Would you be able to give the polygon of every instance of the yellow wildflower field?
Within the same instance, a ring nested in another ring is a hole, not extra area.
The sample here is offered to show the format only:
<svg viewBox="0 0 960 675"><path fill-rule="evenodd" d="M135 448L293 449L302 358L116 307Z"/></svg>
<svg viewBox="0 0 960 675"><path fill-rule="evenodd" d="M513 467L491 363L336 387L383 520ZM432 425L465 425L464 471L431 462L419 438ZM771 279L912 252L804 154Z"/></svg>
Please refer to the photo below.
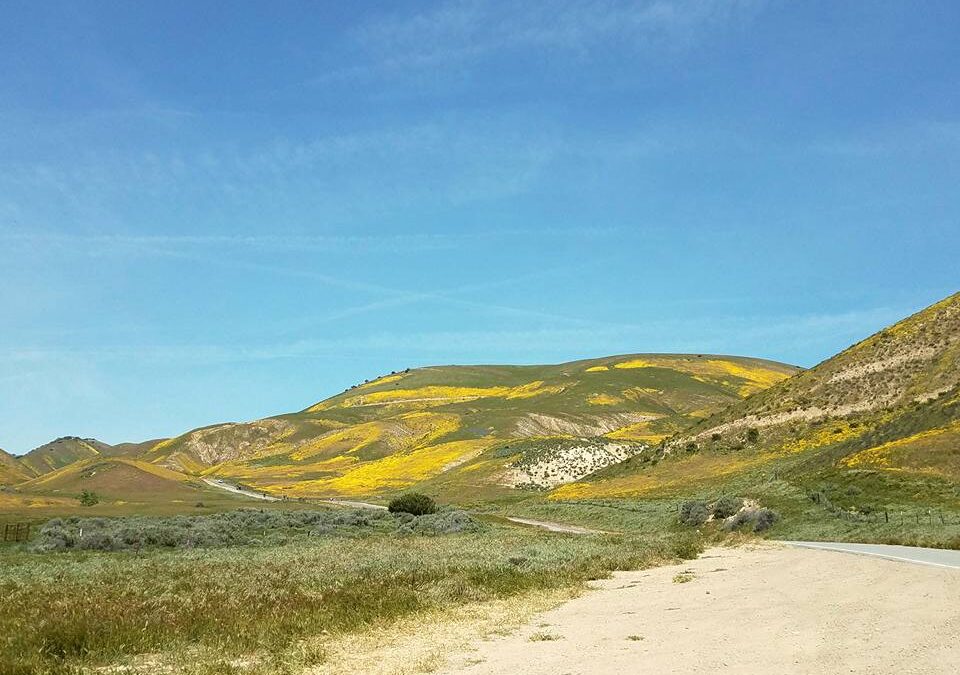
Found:
<svg viewBox="0 0 960 675"><path fill-rule="evenodd" d="M857 468L866 467L888 469L892 469L898 454L909 450L911 446L930 441L935 441L949 434L960 432L960 420L946 426L925 431L860 451L841 460L840 464L848 468Z"/></svg>
<svg viewBox="0 0 960 675"><path fill-rule="evenodd" d="M395 389L371 392L348 397L337 403L328 403L315 405L310 411L317 411L334 407L349 407L384 404L407 401L433 401L460 402L486 398L498 397L510 399L520 399L563 392L564 387L559 385L544 386L544 381L536 381L514 387L501 386L487 387L461 387L437 385L421 387L416 389Z"/></svg>
<svg viewBox="0 0 960 675"><path fill-rule="evenodd" d="M404 453L399 453L358 465L340 476L334 478L306 481L296 484L291 491L297 494L317 494L332 493L348 495L364 495L389 490L401 489L439 474L473 458L498 441L488 438L449 442L420 448Z"/></svg>
<svg viewBox="0 0 960 675"><path fill-rule="evenodd" d="M782 443L775 449L781 454L793 454L815 449L859 437L873 428L865 424L855 427L842 423L834 425L828 425L805 435L800 438Z"/></svg>
<svg viewBox="0 0 960 675"><path fill-rule="evenodd" d="M662 367L688 373L697 379L706 382L720 382L724 384L732 384L730 377L745 381L739 388L738 393L742 396L746 396L769 387L789 377L781 371L759 365L750 367L734 361L722 359L659 359L653 357L645 359L633 359L618 363L614 367L618 369L629 369Z"/></svg>
<svg viewBox="0 0 960 675"><path fill-rule="evenodd" d="M604 406L609 405L615 405L623 402L623 399L618 397L603 393L597 393L588 397L587 402L592 405Z"/></svg>

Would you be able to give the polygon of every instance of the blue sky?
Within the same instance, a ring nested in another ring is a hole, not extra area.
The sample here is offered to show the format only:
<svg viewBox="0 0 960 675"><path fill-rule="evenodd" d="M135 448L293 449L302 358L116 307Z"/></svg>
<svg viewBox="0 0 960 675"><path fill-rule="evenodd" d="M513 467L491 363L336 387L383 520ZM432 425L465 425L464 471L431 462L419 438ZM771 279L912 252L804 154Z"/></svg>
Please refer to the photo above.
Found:
<svg viewBox="0 0 960 675"><path fill-rule="evenodd" d="M883 326L957 290L960 253L960 6L955 2L620 1L498 2L26 2L7 0L0 10L0 447L19 453L59 435L95 436L111 443L172 435L199 425L298 410L356 382L394 369L438 363L540 363L628 352L683 351L754 355L809 366Z"/></svg>

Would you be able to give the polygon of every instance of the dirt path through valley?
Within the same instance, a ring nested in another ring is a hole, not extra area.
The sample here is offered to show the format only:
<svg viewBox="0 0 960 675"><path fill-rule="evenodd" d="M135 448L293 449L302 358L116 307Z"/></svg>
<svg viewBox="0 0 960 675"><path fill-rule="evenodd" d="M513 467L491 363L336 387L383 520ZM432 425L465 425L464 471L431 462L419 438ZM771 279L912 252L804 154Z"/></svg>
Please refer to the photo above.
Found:
<svg viewBox="0 0 960 675"><path fill-rule="evenodd" d="M251 498L267 501L281 501L276 497L262 493L255 492L251 490L245 489L218 479L214 479L204 478L203 481L209 485L216 488Z"/></svg>
<svg viewBox="0 0 960 675"><path fill-rule="evenodd" d="M768 544L758 548L711 549L700 558L680 565L623 573L593 584L594 591L542 614L509 636L478 641L472 649L453 656L444 672L480 675L523 673L529 675L648 673L652 674L731 673L750 675L827 673L952 675L960 671L960 571L837 552Z"/></svg>
<svg viewBox="0 0 960 675"><path fill-rule="evenodd" d="M506 520L519 524L542 528L552 532L579 534L599 534L603 532L589 529L583 527L547 521L516 517L506 517Z"/></svg>

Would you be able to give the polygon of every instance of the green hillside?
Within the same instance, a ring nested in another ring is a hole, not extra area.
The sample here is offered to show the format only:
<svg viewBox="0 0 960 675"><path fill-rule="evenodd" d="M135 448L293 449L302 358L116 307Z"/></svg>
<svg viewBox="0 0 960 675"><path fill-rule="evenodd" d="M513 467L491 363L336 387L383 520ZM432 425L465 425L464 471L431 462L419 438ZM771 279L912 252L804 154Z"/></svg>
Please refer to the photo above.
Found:
<svg viewBox="0 0 960 675"><path fill-rule="evenodd" d="M868 338L810 370L802 372L696 423L658 446L553 492L553 499L641 497L690 494L735 485L781 497L792 495L830 506L867 512L879 508L890 509L920 504L960 509L960 294L956 294Z"/></svg>
<svg viewBox="0 0 960 675"><path fill-rule="evenodd" d="M19 462L26 470L30 476L40 476L68 465L76 461L108 454L111 446L94 439L82 439L78 437L62 437L36 448L19 458Z"/></svg>
<svg viewBox="0 0 960 675"><path fill-rule="evenodd" d="M0 485L9 485L21 482L27 479L28 475L25 468L21 464L16 457L0 449Z"/></svg>
<svg viewBox="0 0 960 675"><path fill-rule="evenodd" d="M387 494L419 484L437 494L465 499L513 494L517 488L541 489L567 482L625 458L714 413L795 373L795 367L762 360L727 356L647 354L611 357L545 366L459 366L431 367L392 373L354 387L297 413L241 424L223 424L199 429L156 445L142 458L186 473L221 476L279 494L294 496L363 496Z"/></svg>

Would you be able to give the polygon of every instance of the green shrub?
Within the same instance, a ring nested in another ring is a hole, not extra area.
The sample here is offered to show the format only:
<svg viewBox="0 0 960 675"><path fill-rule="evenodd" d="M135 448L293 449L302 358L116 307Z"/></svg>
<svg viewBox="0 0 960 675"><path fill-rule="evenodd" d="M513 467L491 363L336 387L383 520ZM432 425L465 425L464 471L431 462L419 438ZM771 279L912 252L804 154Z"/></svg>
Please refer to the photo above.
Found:
<svg viewBox="0 0 960 675"><path fill-rule="evenodd" d="M680 515L680 521L685 524L691 526L699 526L706 522L710 515L705 503L701 501L688 501L681 504Z"/></svg>
<svg viewBox="0 0 960 675"><path fill-rule="evenodd" d="M746 528L758 533L765 531L771 527L780 517L778 513L768 508L760 508L758 509L746 509L739 512L726 523L727 529L732 530Z"/></svg>
<svg viewBox="0 0 960 675"><path fill-rule="evenodd" d="M755 532L761 532L770 528L779 518L779 514L776 512L768 508L761 508L757 513L754 529Z"/></svg>
<svg viewBox="0 0 960 675"><path fill-rule="evenodd" d="M92 506L100 502L99 496L94 492L84 489L81 493L79 497L80 504L83 506Z"/></svg>
<svg viewBox="0 0 960 675"><path fill-rule="evenodd" d="M759 441L760 436L759 431L755 428L751 428L747 430L746 435L747 441L751 443L755 443Z"/></svg>
<svg viewBox="0 0 960 675"><path fill-rule="evenodd" d="M406 516L410 519L398 528L397 533L405 533L435 535L477 531L482 529L481 524L472 518L467 512L460 510L449 510L414 518L403 511L402 516Z"/></svg>
<svg viewBox="0 0 960 675"><path fill-rule="evenodd" d="M719 498L713 507L713 514L716 519L725 519L739 512L743 505L743 501L739 498L728 496Z"/></svg>
<svg viewBox="0 0 960 675"><path fill-rule="evenodd" d="M407 513L417 516L427 515L435 513L437 509L434 500L428 496L420 493L409 492L399 496L390 502L388 506L389 513Z"/></svg>

